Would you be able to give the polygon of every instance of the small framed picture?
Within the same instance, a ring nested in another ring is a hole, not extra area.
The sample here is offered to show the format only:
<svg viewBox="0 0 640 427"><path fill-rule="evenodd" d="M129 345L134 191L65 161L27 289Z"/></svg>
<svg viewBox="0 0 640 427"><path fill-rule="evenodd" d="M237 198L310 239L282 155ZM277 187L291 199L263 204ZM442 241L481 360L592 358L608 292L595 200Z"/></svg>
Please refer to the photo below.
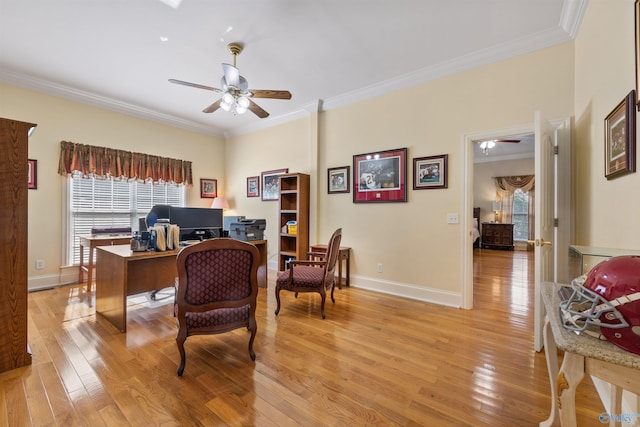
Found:
<svg viewBox="0 0 640 427"><path fill-rule="evenodd" d="M353 203L392 202L407 202L406 175L406 162L407 148L396 149L353 155L353 180L354 184Z"/></svg>
<svg viewBox="0 0 640 427"><path fill-rule="evenodd" d="M217 179L200 179L201 198L213 198L217 197Z"/></svg>
<svg viewBox="0 0 640 427"><path fill-rule="evenodd" d="M339 193L350 193L350 184L349 180L350 172L350 166L344 166L340 167L328 168L328 194Z"/></svg>
<svg viewBox="0 0 640 427"><path fill-rule="evenodd" d="M635 136L636 132L635 127L635 92L633 89L614 109L605 119L605 177L609 180L630 173L635 172Z"/></svg>
<svg viewBox="0 0 640 427"><path fill-rule="evenodd" d="M288 168L284 168L286 169L281 169L262 172L261 174L262 186L262 200L264 201L279 200L279 180L278 175L288 173Z"/></svg>
<svg viewBox="0 0 640 427"><path fill-rule="evenodd" d="M447 180L448 155L442 155L414 158L413 161L413 190L432 189L440 189L447 188L448 185Z"/></svg>
<svg viewBox="0 0 640 427"><path fill-rule="evenodd" d="M37 160L29 159L28 160L28 189L37 189Z"/></svg>
<svg viewBox="0 0 640 427"><path fill-rule="evenodd" d="M248 177L247 180L247 197L259 197L260 195L260 176L254 176L252 177Z"/></svg>

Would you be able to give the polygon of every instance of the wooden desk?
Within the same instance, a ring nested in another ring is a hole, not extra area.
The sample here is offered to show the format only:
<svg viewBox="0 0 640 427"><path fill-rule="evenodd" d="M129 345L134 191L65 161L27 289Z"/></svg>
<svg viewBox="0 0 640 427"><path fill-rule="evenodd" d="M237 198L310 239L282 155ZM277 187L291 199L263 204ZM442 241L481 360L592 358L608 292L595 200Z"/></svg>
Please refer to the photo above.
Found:
<svg viewBox="0 0 640 427"><path fill-rule="evenodd" d="M79 236L80 241L79 246L80 255L79 282L84 283L84 273L87 272L87 292L91 291L93 279L94 257L95 248L99 246L103 246L120 245L130 243L132 236L130 235L86 235L82 236ZM86 265L84 261L84 250L85 246L89 249L88 260ZM88 300L91 307L91 297L89 296Z"/></svg>
<svg viewBox="0 0 640 427"><path fill-rule="evenodd" d="M609 415L610 426L621 425L615 422L616 415L619 419L622 411L621 402L623 389L640 395L640 356L622 349L606 341L602 341L584 334L579 335L567 330L562 326L558 309L560 301L557 290L563 285L553 283L542 283L541 291L547 314L544 330L544 344L551 387L552 406L549 418L538 425L542 427L552 426L558 417L562 426L576 426L575 399L575 390L586 373L613 384L610 411ZM562 365L559 370L557 348L565 351Z"/></svg>
<svg viewBox="0 0 640 427"><path fill-rule="evenodd" d="M128 296L163 289L167 287L174 286L177 273L176 257L179 250L159 252L148 251L144 252L132 252L129 245L98 246L96 253L97 257L96 270L96 312L104 317L121 331L126 332L127 317L126 313ZM258 285L263 288L267 288L267 240L249 242L258 248L261 258L258 270Z"/></svg>
<svg viewBox="0 0 640 427"><path fill-rule="evenodd" d="M342 286L342 261L345 261L346 265L346 286L350 286L350 255L351 247L345 247L339 246L338 265L338 287L341 288ZM310 245L310 252L321 252L326 253L327 249L327 244L318 244L316 245Z"/></svg>

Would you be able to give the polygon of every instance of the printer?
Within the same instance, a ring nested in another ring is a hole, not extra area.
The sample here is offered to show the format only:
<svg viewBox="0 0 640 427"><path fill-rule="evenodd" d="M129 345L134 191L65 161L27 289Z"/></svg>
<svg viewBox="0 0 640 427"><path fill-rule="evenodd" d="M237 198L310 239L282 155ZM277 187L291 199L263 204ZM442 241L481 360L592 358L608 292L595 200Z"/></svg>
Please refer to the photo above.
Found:
<svg viewBox="0 0 640 427"><path fill-rule="evenodd" d="M229 237L244 241L264 240L264 231L266 227L266 219L241 219L236 222L232 222L229 227Z"/></svg>

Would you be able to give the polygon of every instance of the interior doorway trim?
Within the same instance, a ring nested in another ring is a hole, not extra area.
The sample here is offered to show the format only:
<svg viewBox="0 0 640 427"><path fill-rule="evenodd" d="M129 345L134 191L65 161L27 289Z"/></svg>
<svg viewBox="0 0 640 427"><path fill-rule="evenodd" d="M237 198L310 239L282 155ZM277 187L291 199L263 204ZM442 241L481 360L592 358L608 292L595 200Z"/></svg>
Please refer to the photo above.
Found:
<svg viewBox="0 0 640 427"><path fill-rule="evenodd" d="M474 141L486 139L498 139L521 134L534 133L534 122L491 130L486 130L464 134L462 139L464 158L465 182L463 194L464 199L463 206L462 223L466 225L464 236L462 260L463 260L462 309L473 309L473 243L471 240L471 228L473 205L473 200L474 154Z"/></svg>

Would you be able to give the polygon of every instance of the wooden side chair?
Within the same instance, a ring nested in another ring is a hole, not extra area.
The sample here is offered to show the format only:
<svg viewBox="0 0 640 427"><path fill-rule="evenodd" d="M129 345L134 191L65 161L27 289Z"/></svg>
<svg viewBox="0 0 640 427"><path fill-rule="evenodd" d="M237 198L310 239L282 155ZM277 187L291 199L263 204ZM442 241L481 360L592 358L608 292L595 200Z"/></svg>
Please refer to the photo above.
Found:
<svg viewBox="0 0 640 427"><path fill-rule="evenodd" d="M331 301L335 303L334 295L335 283L335 277L334 277L341 239L341 229L337 229L332 235L328 244L326 256L321 260L293 260L289 262L289 268L278 276L275 289L277 304L275 315L279 314L281 302L280 299L280 291L285 290L295 292L296 298L300 292L316 292L321 294L321 313L323 320L325 317L325 308L326 292L330 287L331 291Z"/></svg>
<svg viewBox="0 0 640 427"><path fill-rule="evenodd" d="M182 248L177 257L177 265L178 275L174 311L178 326L178 331L176 340L181 359L177 372L178 376L182 376L185 367L186 359L184 344L187 338L192 335L211 334L218 334L245 327L251 332L248 348L251 359L256 360L253 344L257 329L255 314L258 289L257 271L260 264L259 250L252 244L233 239L220 238L208 240Z"/></svg>

